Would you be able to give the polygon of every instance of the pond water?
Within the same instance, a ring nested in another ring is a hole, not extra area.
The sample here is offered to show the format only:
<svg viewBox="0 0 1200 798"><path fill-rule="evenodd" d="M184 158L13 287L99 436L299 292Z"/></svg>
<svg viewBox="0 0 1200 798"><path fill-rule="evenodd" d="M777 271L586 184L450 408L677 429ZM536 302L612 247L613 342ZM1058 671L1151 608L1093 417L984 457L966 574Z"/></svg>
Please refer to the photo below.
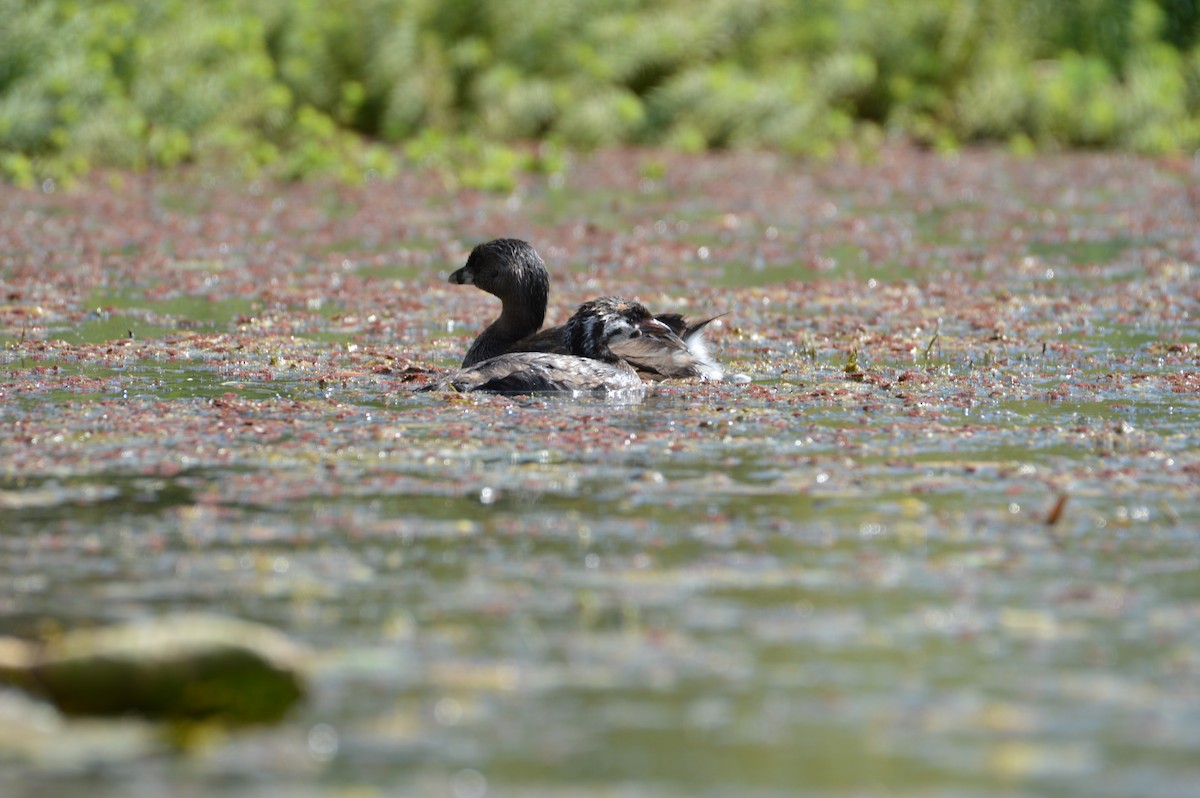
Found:
<svg viewBox="0 0 1200 798"><path fill-rule="evenodd" d="M1200 779L1200 296L1196 176L1160 162L1101 156L1025 159L981 151L949 159L896 149L876 163L820 165L765 156L653 157L666 176L647 192L639 153L602 154L572 165L563 191L532 182L510 198L450 193L416 176L363 188L279 187L274 198L230 184L142 179L50 197L0 190L6 240L0 320L0 633L32 638L65 628L200 609L269 623L314 650L312 699L275 727L213 734L182 753L157 730L134 721L68 721L12 691L0 691L0 791L5 795L442 796L1192 796ZM554 272L552 315L597 292L636 294L653 307L729 314L713 335L719 355L750 382L655 386L641 403L413 394L410 389L456 362L497 303L473 289L444 284L471 244L501 234L533 239Z"/></svg>

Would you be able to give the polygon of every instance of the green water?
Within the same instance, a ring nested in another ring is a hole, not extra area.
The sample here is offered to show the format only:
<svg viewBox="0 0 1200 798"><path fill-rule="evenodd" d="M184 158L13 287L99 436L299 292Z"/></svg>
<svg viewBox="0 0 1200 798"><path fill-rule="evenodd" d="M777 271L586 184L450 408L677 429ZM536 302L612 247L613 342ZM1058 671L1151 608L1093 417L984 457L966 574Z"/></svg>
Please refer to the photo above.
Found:
<svg viewBox="0 0 1200 798"><path fill-rule="evenodd" d="M634 407L549 399L447 406L435 399L375 394L370 386L331 402L304 384L223 381L214 364L131 364L119 369L59 365L113 386L92 394L46 393L35 402L5 402L4 423L47 430L0 479L3 576L11 586L6 631L32 635L46 616L85 624L133 611L217 610L276 624L321 650L316 699L276 730L228 739L185 775L170 766L134 767L139 745L98 754L69 735L52 739L67 761L107 761L98 790L46 757L9 772L7 794L20 794L20 772L54 784L58 794L113 794L218 778L230 794L259 794L262 777L280 791L335 795L365 784L440 794L484 782L498 794L608 794L615 784L637 780L632 794L726 795L857 794L896 787L913 794L1133 794L1148 778L1137 762L1156 762L1155 788L1193 776L1197 707L1189 698L1196 641L1191 615L1200 589L1181 567L1197 557L1197 511L1187 479L1163 463L1195 456L1196 398L1149 395L1114 408L1108 401L983 400L970 413L898 429L904 410L898 401L866 415L852 405L817 409L796 419L770 399L740 399L732 386L718 392L731 409L704 428L688 393L671 388ZM548 412L558 417L556 429L586 436L603 417L603 450L523 437L522 427ZM106 429L106 420L165 402L189 428ZM290 423L279 435L214 426L212 400L233 393L249 402L236 425ZM312 782L293 763L312 762L313 729L335 728L339 751ZM1098 442L1077 440L1071 428L1120 424L1133 428ZM1071 496L1054 528L1044 521L1060 491ZM444 430L462 423L473 430L450 446ZM1100 469L1137 473L1109 480Z"/></svg>
<svg viewBox="0 0 1200 798"><path fill-rule="evenodd" d="M751 382L655 387L639 405L556 398L482 398L411 393L426 376L408 365L448 366L492 307L460 288L400 263L354 267L371 282L360 297L321 291L316 309L299 293L271 302L249 284L231 295L177 293L169 275L80 293L81 316L19 317L0 338L0 633L25 636L135 617L205 609L274 625L315 650L312 699L276 727L212 735L186 754L134 721L66 721L0 690L0 792L6 796L485 796L1191 796L1200 782L1200 492L1200 394L1194 381L1197 305L1182 268L1154 276L1154 314L1115 306L1110 279L1142 292L1119 262L1138 244L1114 232L1078 246L1019 242L983 263L977 240L1005 241L1005 218L958 237L959 218L1002 203L995 198L905 214L927 259L870 256L860 242L834 239L823 246L827 275L799 256L690 262L688 275L728 304L730 325L716 337L719 355ZM671 218L691 220L687 251L728 240L714 225L733 204L687 198ZM599 230L625 229L637 208L671 199L659 190L644 197L597 194ZM529 199L532 217L565 225L585 216L589 198L572 194ZM177 193L163 201L185 213L203 213L211 201ZM962 282L1009 276L943 299L949 272ZM354 203L326 198L332 222L354 218ZM326 287L330 275L311 263L291 277ZM600 271L597 282L637 286L638 274ZM1022 271L1033 256L1051 259L1057 275ZM373 235L332 230L333 250ZM376 292L393 302L429 295L390 315ZM667 215L657 205L637 215L646 226ZM869 222L893 212L858 203ZM846 377L852 349L866 374ZM591 251L572 263L609 262Z"/></svg>

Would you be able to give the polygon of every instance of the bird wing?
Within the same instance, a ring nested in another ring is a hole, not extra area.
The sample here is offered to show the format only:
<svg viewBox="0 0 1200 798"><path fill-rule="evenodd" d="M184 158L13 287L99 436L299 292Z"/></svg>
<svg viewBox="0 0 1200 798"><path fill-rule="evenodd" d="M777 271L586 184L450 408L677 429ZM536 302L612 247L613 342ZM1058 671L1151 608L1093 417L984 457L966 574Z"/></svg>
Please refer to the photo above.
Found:
<svg viewBox="0 0 1200 798"><path fill-rule="evenodd" d="M702 332L703 328L717 317L689 327L679 314L666 314L657 318L669 327L682 329L686 332L683 338L674 333L651 334L614 343L610 347L612 352L638 369L646 378L655 380L697 377L711 380L723 377L723 371L708 352Z"/></svg>
<svg viewBox="0 0 1200 798"><path fill-rule="evenodd" d="M647 335L611 344L612 352L642 372L644 377L655 380L697 377L712 380L720 380L724 372L709 353L703 334L706 326L722 316L715 316L691 325L681 314L668 313L655 317L672 329L673 334ZM563 328L558 326L544 329L523 338L510 346L508 352L537 352L567 354L567 349L563 340Z"/></svg>
<svg viewBox="0 0 1200 798"><path fill-rule="evenodd" d="M634 370L624 364L612 364L597 360L553 353L522 352L502 355L454 373L443 381L444 387L459 391L480 391L509 394L521 394L551 392L586 393L605 393L641 387L641 382Z"/></svg>

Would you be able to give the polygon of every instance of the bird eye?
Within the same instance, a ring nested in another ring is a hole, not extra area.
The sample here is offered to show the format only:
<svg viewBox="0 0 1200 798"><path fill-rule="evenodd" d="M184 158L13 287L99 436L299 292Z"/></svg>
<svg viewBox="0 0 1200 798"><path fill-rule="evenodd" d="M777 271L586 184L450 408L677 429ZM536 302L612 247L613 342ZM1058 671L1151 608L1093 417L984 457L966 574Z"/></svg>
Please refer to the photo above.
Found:
<svg viewBox="0 0 1200 798"><path fill-rule="evenodd" d="M642 333L637 328L623 320L614 323L610 322L605 331L604 336L606 341L615 341L624 340L637 337Z"/></svg>

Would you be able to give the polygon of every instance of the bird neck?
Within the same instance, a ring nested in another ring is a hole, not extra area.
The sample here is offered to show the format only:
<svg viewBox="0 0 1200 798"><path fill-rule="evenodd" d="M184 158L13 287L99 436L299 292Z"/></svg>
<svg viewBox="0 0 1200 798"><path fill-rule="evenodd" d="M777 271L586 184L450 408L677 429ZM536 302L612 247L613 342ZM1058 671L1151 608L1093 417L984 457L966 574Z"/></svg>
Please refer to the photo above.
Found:
<svg viewBox="0 0 1200 798"><path fill-rule="evenodd" d="M532 304L522 301L512 301L502 300L502 310L500 315L485 331L514 341L536 332L543 324L546 310L544 300L540 305Z"/></svg>
<svg viewBox="0 0 1200 798"><path fill-rule="evenodd" d="M513 275L511 280L499 290L484 289L495 294L503 302L500 316L492 325L497 331L513 335L515 340L536 332L543 325L548 301L549 283L548 274L543 270L526 270Z"/></svg>

